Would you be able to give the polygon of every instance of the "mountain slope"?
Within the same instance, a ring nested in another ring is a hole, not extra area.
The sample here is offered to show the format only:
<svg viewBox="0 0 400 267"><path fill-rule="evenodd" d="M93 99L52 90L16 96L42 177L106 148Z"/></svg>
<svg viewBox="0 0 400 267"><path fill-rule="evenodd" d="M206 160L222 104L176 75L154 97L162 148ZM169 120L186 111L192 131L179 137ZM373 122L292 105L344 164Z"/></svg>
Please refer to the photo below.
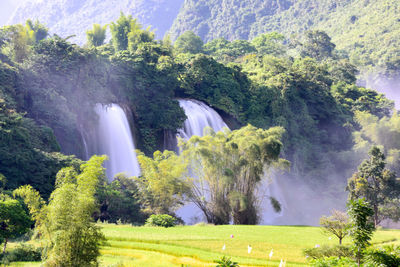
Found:
<svg viewBox="0 0 400 267"><path fill-rule="evenodd" d="M157 37L161 38L170 27L178 13L183 0L110 0L106 1L100 0L45 0L41 1L27 1L18 8L9 22L11 24L22 23L27 19L37 19L48 26L51 32L59 35L65 37L72 35L77 35L73 40L81 44L85 43L85 31L91 28L93 23L106 24L116 20L119 16L121 11L132 16L145 26L152 26L156 31Z"/></svg>
<svg viewBox="0 0 400 267"><path fill-rule="evenodd" d="M276 31L284 34L289 37L294 34L301 35L304 31L312 29L320 29L326 31L332 38L338 49L344 49L350 54L352 61L358 65L373 67L379 66L384 67L391 62L396 61L395 57L400 54L400 2L395 0L273 0L186 0L170 31L171 38L174 39L187 30L192 30L207 42L220 36L230 40L241 39L251 39L261 33Z"/></svg>
<svg viewBox="0 0 400 267"><path fill-rule="evenodd" d="M307 30L318 29L326 31L332 38L338 49L346 52L350 57L352 62L365 72L369 70L392 77L398 75L400 65L400 1L396 0L241 0L119 0L45 0L39 1L27 0L15 13L9 23L20 23L29 18L38 19L49 27L51 32L65 37L76 34L76 38L71 40L81 44L85 43L85 30L91 28L93 23L105 24L116 20L121 11L138 18L139 22L156 30L157 38L162 38L167 31L173 40L189 29L198 35L206 42L216 38L223 37L229 40L242 39L251 39L262 33L274 31L282 33L288 37L295 35L301 39L303 33Z"/></svg>

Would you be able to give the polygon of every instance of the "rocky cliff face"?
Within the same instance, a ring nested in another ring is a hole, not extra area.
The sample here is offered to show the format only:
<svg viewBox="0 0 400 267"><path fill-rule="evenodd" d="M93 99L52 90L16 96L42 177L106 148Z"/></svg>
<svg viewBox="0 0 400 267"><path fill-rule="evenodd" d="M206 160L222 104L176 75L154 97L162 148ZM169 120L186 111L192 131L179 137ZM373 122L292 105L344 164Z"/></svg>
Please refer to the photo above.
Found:
<svg viewBox="0 0 400 267"><path fill-rule="evenodd" d="M8 24L22 23L27 19L37 19L49 27L51 33L55 33L63 37L77 35L72 40L82 45L85 41L85 31L91 28L94 23L103 24L109 23L116 20L122 12L137 18L140 23L146 27L150 26L155 31L158 38L162 38L167 30L170 28L179 11L184 0L86 0L46 0L38 1L28 0L18 8L10 20Z"/></svg>

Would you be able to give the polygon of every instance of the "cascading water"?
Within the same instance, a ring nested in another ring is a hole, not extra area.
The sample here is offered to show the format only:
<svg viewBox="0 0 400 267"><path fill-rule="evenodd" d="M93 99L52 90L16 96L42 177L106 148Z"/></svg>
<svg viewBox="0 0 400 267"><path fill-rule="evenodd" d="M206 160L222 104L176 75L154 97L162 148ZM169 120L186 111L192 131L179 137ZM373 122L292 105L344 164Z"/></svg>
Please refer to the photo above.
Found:
<svg viewBox="0 0 400 267"><path fill-rule="evenodd" d="M205 127L210 127L216 132L221 130L225 127L228 127L217 112L205 104L201 102L196 100L192 100L180 99L179 102L180 106L184 109L187 119L184 123L184 127L178 131L178 136L186 140L187 140L194 135L203 136L203 131Z"/></svg>
<svg viewBox="0 0 400 267"><path fill-rule="evenodd" d="M185 99L178 100L180 105L184 110L187 118L182 129L179 129L176 137L180 137L186 140L188 140L192 135L203 136L203 131L205 127L210 127L216 132L221 130L225 127L229 128L228 127L217 112L202 102L195 100ZM195 223L201 220L203 215L200 209L192 203L187 204L177 211L177 215L183 219L187 223ZM176 147L176 140L172 140L174 141Z"/></svg>
<svg viewBox="0 0 400 267"><path fill-rule="evenodd" d="M194 135L203 136L203 131L205 127L210 127L215 131L219 131L226 127L228 127L217 112L202 102L196 100L178 99L180 105L184 110L187 118L182 129L178 130L177 136L187 140ZM262 200L261 206L264 207L261 211L262 219L261 223L266 224L272 224L279 223L279 219L281 219L287 207L283 191L274 178L274 182L266 178L260 187L260 192ZM200 220L203 216L201 210L193 204L187 204L177 211L177 215L181 217L186 223L194 223ZM282 210L277 214L270 203L269 197L273 197L280 202Z"/></svg>
<svg viewBox="0 0 400 267"><path fill-rule="evenodd" d="M99 118L97 136L98 134L98 146L96 154L105 154L110 158L104 163L107 170L107 176L111 181L117 173L124 173L129 176L138 176L140 173L140 168L136 156L132 133L125 113L121 107L117 104L105 105L97 104L95 110Z"/></svg>

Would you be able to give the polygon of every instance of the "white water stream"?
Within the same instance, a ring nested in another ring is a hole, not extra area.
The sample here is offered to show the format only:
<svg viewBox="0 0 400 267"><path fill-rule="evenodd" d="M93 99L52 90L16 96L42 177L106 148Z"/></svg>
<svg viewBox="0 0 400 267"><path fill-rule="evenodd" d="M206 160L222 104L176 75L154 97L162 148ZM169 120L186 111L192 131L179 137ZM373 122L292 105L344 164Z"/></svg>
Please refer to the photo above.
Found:
<svg viewBox="0 0 400 267"><path fill-rule="evenodd" d="M199 136L203 136L203 131L205 127L210 127L216 132L221 130L225 127L229 128L228 127L217 112L202 102L196 100L192 100L180 99L179 102L180 106L184 109L187 119L184 123L184 127L178 131L178 136L186 140L188 140L191 136L195 135Z"/></svg>
<svg viewBox="0 0 400 267"><path fill-rule="evenodd" d="M95 110L99 117L97 136L98 134L98 150L95 154L106 154L110 159L104 163L107 170L107 176L110 181L118 173L124 173L129 176L138 176L140 173L140 168L136 157L135 148L131 131L126 114L120 106L116 104L106 105L97 104Z"/></svg>

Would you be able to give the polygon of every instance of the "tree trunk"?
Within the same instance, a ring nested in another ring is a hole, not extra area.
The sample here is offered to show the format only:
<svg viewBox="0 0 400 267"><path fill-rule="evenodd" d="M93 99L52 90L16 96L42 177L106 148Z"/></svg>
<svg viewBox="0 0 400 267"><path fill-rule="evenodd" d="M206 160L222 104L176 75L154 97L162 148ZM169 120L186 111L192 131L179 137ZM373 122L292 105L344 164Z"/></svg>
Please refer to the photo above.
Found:
<svg viewBox="0 0 400 267"><path fill-rule="evenodd" d="M374 224L375 228L377 227L379 223L378 216L378 206L376 205L374 205Z"/></svg>
<svg viewBox="0 0 400 267"><path fill-rule="evenodd" d="M3 253L4 254L6 250L6 246L8 241L8 238L6 238L4 242Z"/></svg>

